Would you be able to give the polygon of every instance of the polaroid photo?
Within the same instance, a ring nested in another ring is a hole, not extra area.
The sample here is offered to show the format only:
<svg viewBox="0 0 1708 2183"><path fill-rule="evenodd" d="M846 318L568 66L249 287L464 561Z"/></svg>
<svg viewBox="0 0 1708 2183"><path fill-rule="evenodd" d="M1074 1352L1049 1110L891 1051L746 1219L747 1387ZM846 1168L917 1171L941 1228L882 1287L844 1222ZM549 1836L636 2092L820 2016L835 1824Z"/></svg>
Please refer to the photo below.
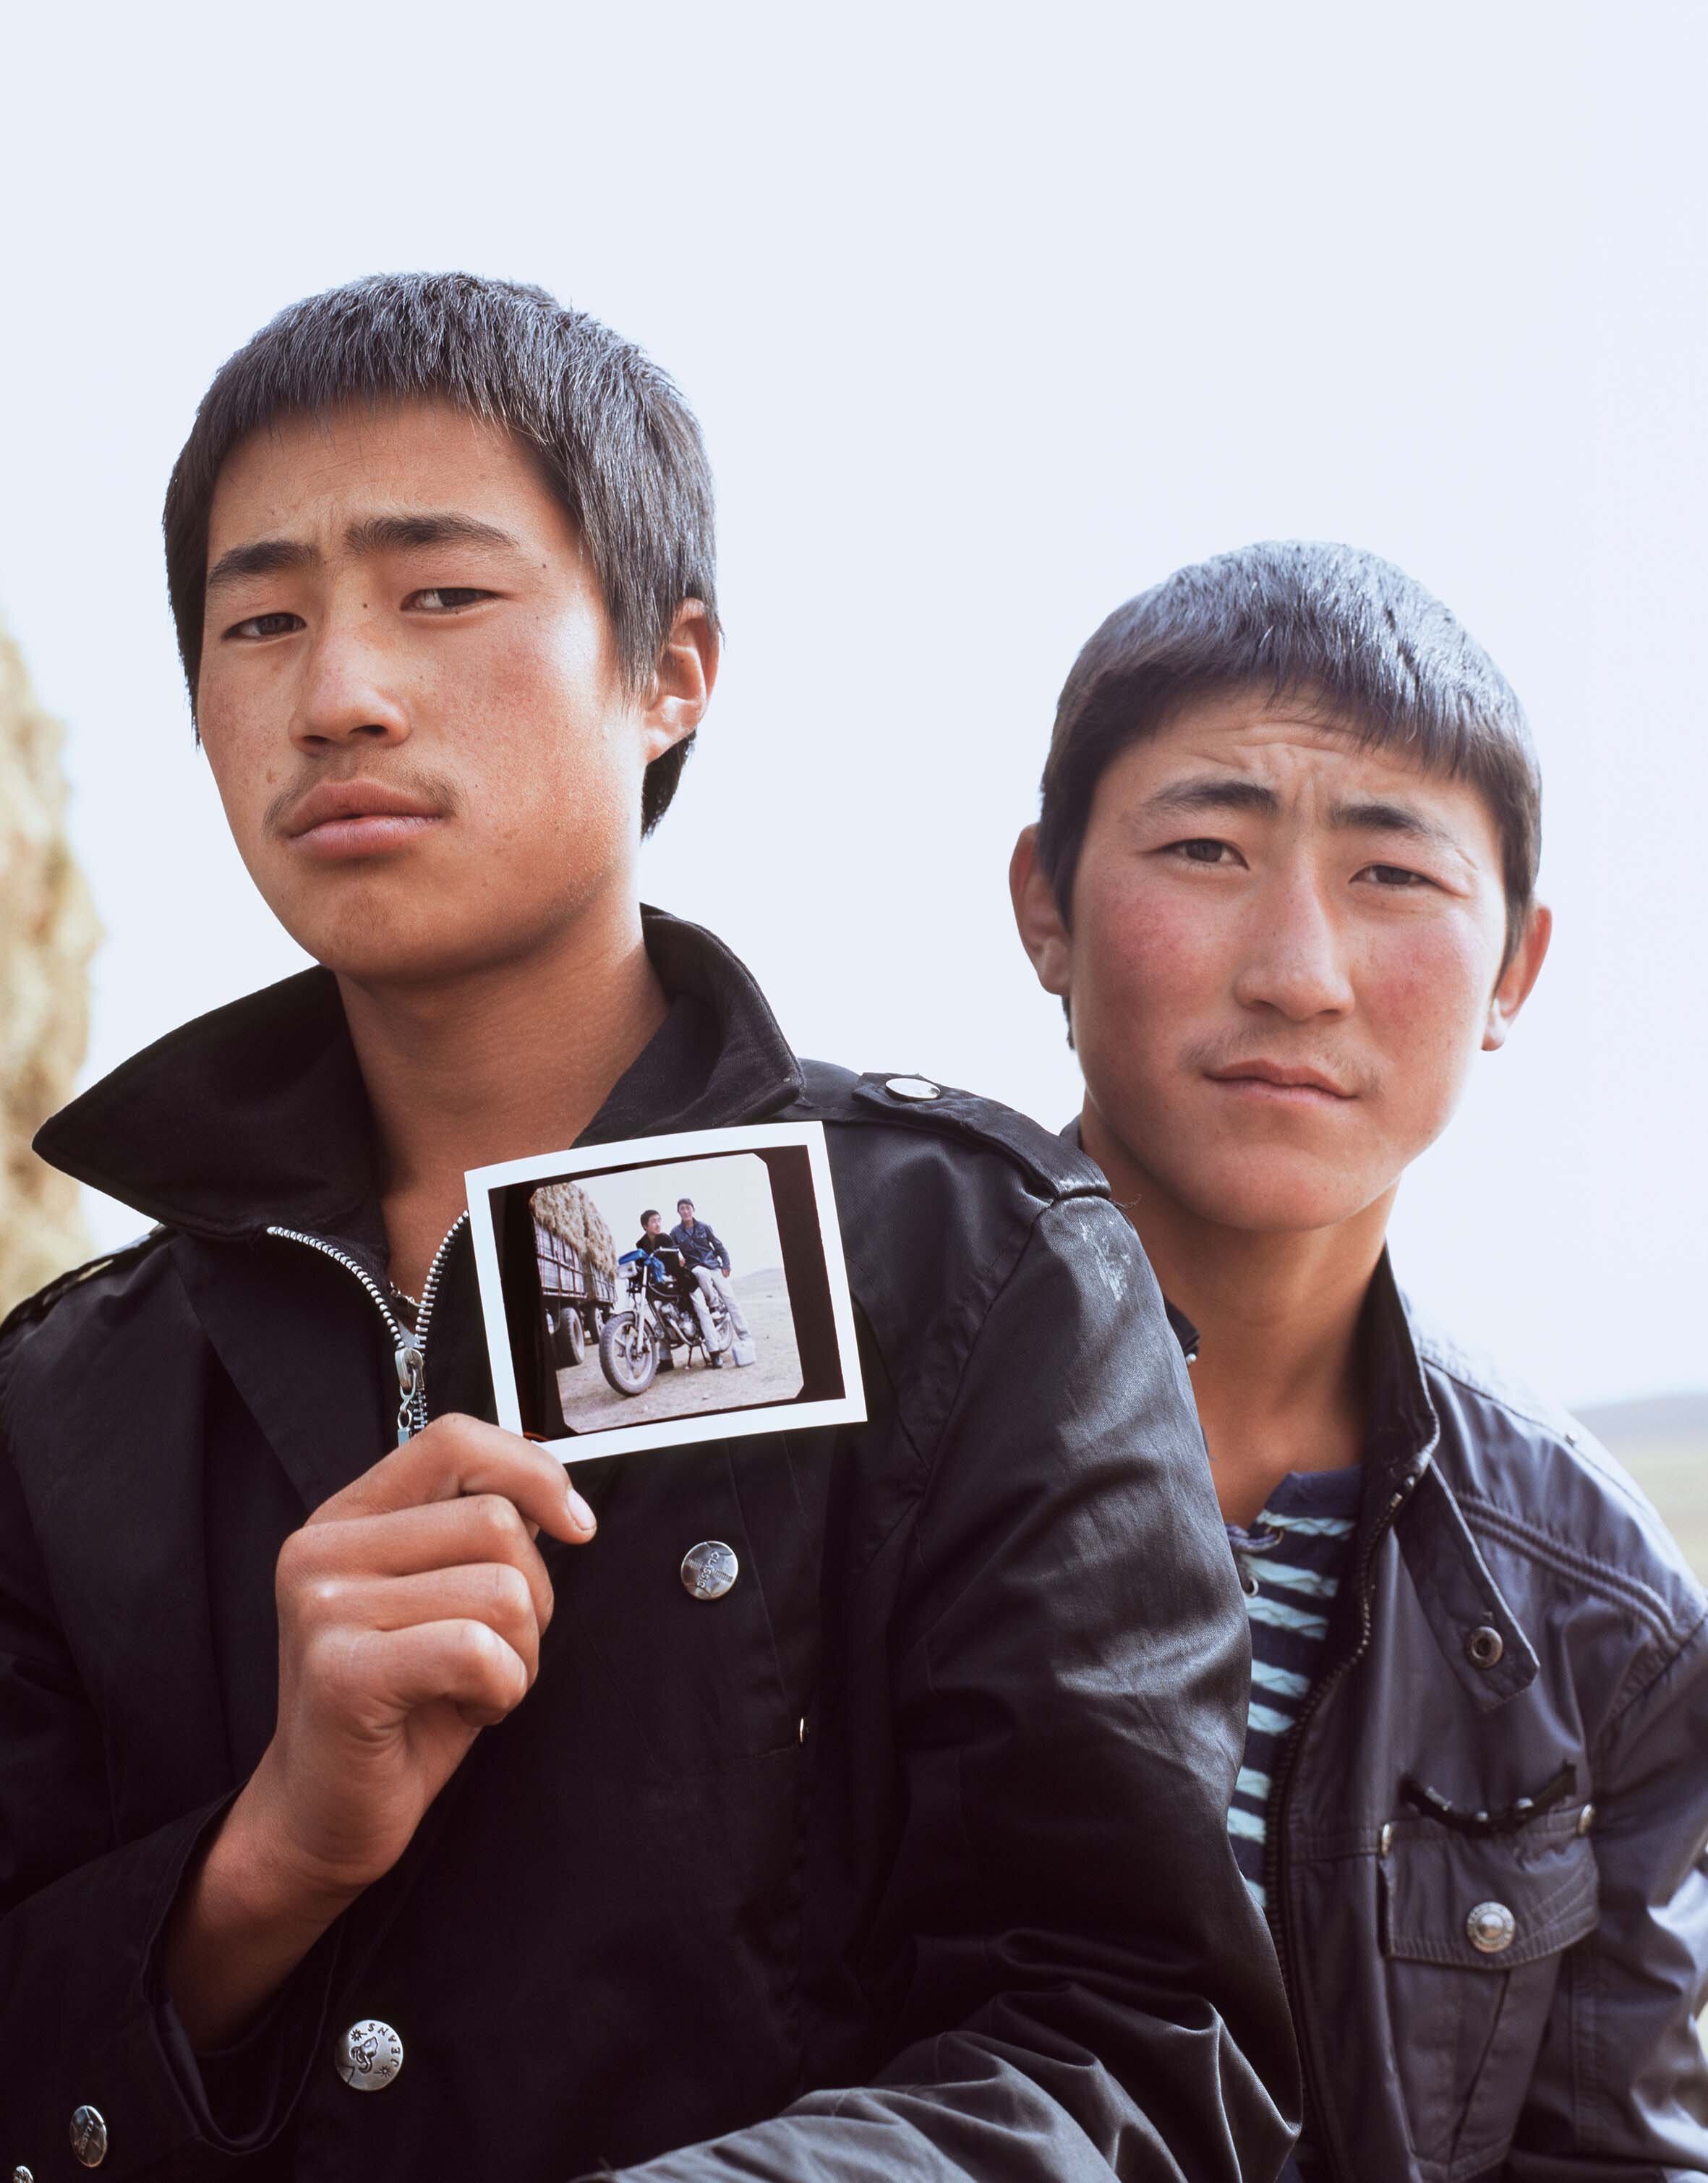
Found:
<svg viewBox="0 0 1708 2183"><path fill-rule="evenodd" d="M480 1168L465 1177L498 1423L540 1441L565 1461L865 1419L854 1323L822 1124L751 1125L629 1140Z"/></svg>

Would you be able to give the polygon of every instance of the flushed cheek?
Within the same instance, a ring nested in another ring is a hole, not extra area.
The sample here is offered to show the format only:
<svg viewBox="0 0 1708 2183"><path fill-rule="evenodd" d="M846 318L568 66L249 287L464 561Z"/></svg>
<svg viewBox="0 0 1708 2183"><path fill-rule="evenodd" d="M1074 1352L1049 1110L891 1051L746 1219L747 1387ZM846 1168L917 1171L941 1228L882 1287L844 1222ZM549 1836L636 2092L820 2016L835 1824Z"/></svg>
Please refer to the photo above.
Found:
<svg viewBox="0 0 1708 2183"><path fill-rule="evenodd" d="M1473 1022L1478 1032L1497 968L1493 953L1478 934L1422 930L1395 938L1371 953L1356 977L1360 1011L1374 1022L1399 1026L1427 1017L1432 1038L1457 1025L1468 1034Z"/></svg>
<svg viewBox="0 0 1708 2183"><path fill-rule="evenodd" d="M1231 979L1212 921L1178 899L1081 891L1077 903L1072 973L1077 1019L1089 1011L1098 1020L1094 1030L1108 1044L1131 1045L1136 1039L1151 1048L1175 1042L1226 997Z"/></svg>
<svg viewBox="0 0 1708 2183"><path fill-rule="evenodd" d="M1461 943L1453 936L1417 936L1383 952L1359 981L1359 1003L1367 1038L1381 1058L1386 1097L1404 1114L1406 1134L1427 1143L1444 1127L1471 1061L1480 1044L1495 969L1484 947Z"/></svg>

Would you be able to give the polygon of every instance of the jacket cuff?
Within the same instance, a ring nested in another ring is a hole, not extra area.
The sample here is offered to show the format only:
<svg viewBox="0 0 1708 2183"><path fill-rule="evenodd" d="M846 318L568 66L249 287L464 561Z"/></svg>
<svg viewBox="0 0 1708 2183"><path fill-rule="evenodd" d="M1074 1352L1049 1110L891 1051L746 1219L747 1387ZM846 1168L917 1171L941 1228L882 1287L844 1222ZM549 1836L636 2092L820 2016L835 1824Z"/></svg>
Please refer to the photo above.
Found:
<svg viewBox="0 0 1708 2183"><path fill-rule="evenodd" d="M0 2175L21 2164L41 2183L81 2183L88 2172L71 2152L71 2117L85 2105L97 2111L108 2139L100 2173L114 2182L168 2161L175 2178L222 2172L230 2156L259 2150L281 2130L297 2102L322 2038L338 1943L336 1927L310 1952L252 2030L231 2048L199 2064L166 1994L160 1967L165 1925L181 1885L232 1801L227 1797L69 1874L16 1907L0 1925Z"/></svg>

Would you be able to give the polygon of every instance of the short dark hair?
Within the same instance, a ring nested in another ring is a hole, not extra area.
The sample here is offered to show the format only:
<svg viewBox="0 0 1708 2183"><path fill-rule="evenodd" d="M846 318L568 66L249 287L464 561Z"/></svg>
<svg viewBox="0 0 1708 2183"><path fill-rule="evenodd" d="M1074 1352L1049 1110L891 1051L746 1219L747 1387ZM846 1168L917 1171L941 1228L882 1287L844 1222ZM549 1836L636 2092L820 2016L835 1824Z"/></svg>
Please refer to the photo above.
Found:
<svg viewBox="0 0 1708 2183"><path fill-rule="evenodd" d="M169 480L164 513L169 591L194 715L201 653L209 510L219 471L234 447L269 419L286 413L313 414L346 403L436 397L508 429L532 454L585 540L602 588L625 678L632 688L645 685L681 603L698 599L717 630L713 485L698 425L674 383L641 350L585 313L563 307L542 287L455 273L375 275L299 302L282 311L223 364L205 395ZM643 782L642 830L651 831L671 802L694 737L690 736L650 764Z"/></svg>
<svg viewBox="0 0 1708 2183"><path fill-rule="evenodd" d="M1394 564L1351 546L1286 540L1254 544L1178 570L1112 613L1079 653L1060 696L1043 782L1036 854L1065 920L1069 918L1077 864L1099 780L1123 748L1163 727L1194 697L1250 687L1306 699L1359 730L1365 743L1408 755L1424 769L1469 780L1487 797L1501 842L1509 961L1532 908L1540 848L1541 775L1521 703L1489 657L1441 603Z"/></svg>
<svg viewBox="0 0 1708 2183"><path fill-rule="evenodd" d="M647 1222L655 1218L663 1218L657 1208L647 1208L640 1214L640 1224L643 1229Z"/></svg>
<svg viewBox="0 0 1708 2183"><path fill-rule="evenodd" d="M685 1207L690 1209L696 1209L694 1202L691 1198L683 1197L678 1199L676 1209L679 1211Z"/></svg>

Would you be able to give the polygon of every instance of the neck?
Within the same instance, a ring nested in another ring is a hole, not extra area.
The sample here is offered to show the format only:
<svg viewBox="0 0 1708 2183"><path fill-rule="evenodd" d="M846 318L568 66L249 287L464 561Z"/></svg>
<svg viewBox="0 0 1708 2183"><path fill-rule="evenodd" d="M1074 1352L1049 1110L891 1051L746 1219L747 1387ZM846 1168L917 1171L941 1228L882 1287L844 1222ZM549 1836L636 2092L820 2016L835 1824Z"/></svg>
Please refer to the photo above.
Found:
<svg viewBox="0 0 1708 2183"><path fill-rule="evenodd" d="M380 1157L382 1203L396 1285L417 1294L441 1240L463 1208L465 1169L571 1146L665 1019L667 1000L644 949L638 908L632 902L587 915L539 951L433 983L396 986L339 979L350 1032L372 1108Z"/></svg>
<svg viewBox="0 0 1708 2183"><path fill-rule="evenodd" d="M1198 1330L1201 1344L1191 1377L1224 1520L1244 1525L1256 1518L1279 1480L1291 1471L1328 1469L1358 1462L1366 1435L1366 1397L1357 1336L1360 1316L1382 1251L1394 1190L1347 1220L1326 1228L1263 1232L1231 1227L1196 1214L1175 1198L1112 1133L1088 1099L1080 1124L1085 1148L1108 1175L1112 1194L1140 1237L1165 1294Z"/></svg>

